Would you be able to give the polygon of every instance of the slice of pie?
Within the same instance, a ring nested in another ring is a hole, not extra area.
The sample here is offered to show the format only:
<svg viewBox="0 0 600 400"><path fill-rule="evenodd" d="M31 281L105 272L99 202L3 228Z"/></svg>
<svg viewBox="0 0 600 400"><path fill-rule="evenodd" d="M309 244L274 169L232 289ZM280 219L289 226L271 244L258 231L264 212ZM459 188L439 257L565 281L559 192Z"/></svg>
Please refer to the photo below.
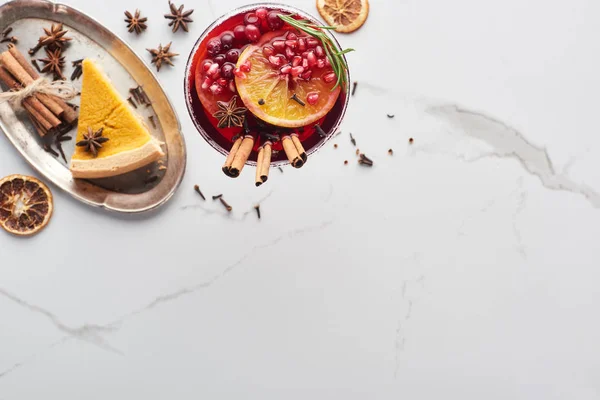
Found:
<svg viewBox="0 0 600 400"><path fill-rule="evenodd" d="M90 131L97 132L102 128L102 137L109 139L101 143L101 147L96 152L90 152L88 146L77 146L71 160L70 170L75 178L103 178L123 174L144 166L159 159L164 155L158 142L152 137L142 121L133 111L101 71L91 60L85 59L83 63L83 77L77 137L77 142L81 142Z"/></svg>

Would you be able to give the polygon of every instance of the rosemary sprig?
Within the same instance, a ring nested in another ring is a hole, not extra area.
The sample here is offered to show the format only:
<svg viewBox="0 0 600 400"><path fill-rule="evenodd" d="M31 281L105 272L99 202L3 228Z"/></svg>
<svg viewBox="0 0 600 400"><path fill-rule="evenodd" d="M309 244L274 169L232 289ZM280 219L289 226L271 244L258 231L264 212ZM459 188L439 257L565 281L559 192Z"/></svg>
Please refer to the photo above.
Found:
<svg viewBox="0 0 600 400"><path fill-rule="evenodd" d="M335 29L335 27L329 26L320 26L311 21L302 19L298 20L289 15L284 15L280 14L279 17L285 22L291 26L312 36L321 42L333 70L337 77L337 81L335 86L331 89L333 90L340 85L345 90L347 87L347 77L348 65L343 55L355 50L351 48L343 50L339 49L335 43L323 30L328 30Z"/></svg>

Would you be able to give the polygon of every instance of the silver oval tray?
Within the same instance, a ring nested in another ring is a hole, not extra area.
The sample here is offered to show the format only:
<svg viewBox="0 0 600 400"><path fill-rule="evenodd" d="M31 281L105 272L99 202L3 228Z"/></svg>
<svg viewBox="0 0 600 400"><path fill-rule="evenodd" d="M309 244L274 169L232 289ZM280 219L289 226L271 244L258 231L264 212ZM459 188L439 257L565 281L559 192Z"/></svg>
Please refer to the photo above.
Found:
<svg viewBox="0 0 600 400"><path fill-rule="evenodd" d="M52 23L63 23L72 40L63 53L66 60L64 74L68 79L72 71L72 61L90 56L98 61L117 89L124 97L128 97L128 89L141 84L152 102L150 107L140 106L135 110L143 119L154 137L163 143L164 159L140 169L117 177L94 180L73 179L66 163L43 149L42 141L25 115L19 111L15 111L6 103L0 105L0 128L25 159L46 178L71 195L84 203L118 212L131 213L146 211L162 205L172 197L182 180L186 164L186 152L184 140L175 110L152 72L127 44L95 20L71 7L42 0L15 0L0 6L0 32L9 26L13 27L12 35L19 37L17 47L25 55L43 33L43 28L49 28ZM74 149L75 128L68 135L74 139L62 144L68 161ZM154 115L156 129L148 121L149 115ZM45 54L42 48L34 57L44 58ZM81 86L81 79L72 81L78 90ZM78 105L79 97L71 102Z"/></svg>

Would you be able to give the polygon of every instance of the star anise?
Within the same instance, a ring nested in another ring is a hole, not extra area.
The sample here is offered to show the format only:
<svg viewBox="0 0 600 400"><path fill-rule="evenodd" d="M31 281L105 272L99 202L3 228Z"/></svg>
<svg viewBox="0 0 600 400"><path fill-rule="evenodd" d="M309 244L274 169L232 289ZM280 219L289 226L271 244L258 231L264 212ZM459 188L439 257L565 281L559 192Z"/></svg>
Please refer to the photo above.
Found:
<svg viewBox="0 0 600 400"><path fill-rule="evenodd" d="M94 132L91 127L88 127L88 133L83 135L84 139L76 143L76 146L85 147L85 151L92 153L94 157L96 157L100 148L102 148L102 143L108 142L109 138L103 137L102 134L103 128L100 128L98 131Z"/></svg>
<svg viewBox="0 0 600 400"><path fill-rule="evenodd" d="M128 32L133 32L134 30L136 34L139 34L148 27L146 24L147 19L146 17L140 18L140 12L137 8L133 15L128 11L124 11L127 18L123 21L127 22Z"/></svg>
<svg viewBox="0 0 600 400"><path fill-rule="evenodd" d="M159 43L158 49L146 49L153 55L152 63L156 64L157 70L159 72L163 62L172 66L171 58L180 55L177 53L173 53L169 51L172 42L171 42L163 48Z"/></svg>
<svg viewBox="0 0 600 400"><path fill-rule="evenodd" d="M177 9L175 5L169 1L169 5L171 14L164 14L164 18L173 20L167 25L172 26L172 32L177 32L180 26L185 32L188 32L188 28L187 23L194 21L188 16L193 13L194 9L183 12L184 5L183 4Z"/></svg>
<svg viewBox="0 0 600 400"><path fill-rule="evenodd" d="M218 119L218 128L242 127L246 116L247 108L237 106L237 95L234 95L229 102L217 101L217 105L219 110L212 115Z"/></svg>
<svg viewBox="0 0 600 400"><path fill-rule="evenodd" d="M45 50L46 52L47 58L38 60L45 64L41 71L43 73L53 73L55 80L60 79L64 80L66 79L62 73L62 70L64 66L64 58L62 55L62 49L58 48L52 51L46 48Z"/></svg>
<svg viewBox="0 0 600 400"><path fill-rule="evenodd" d="M52 50L57 49L62 49L66 43L72 39L65 36L68 31L63 29L63 23L57 24L52 24L50 29L43 28L47 36L41 36L38 41L35 47L29 50L29 54L32 55L36 53L41 47L46 47Z"/></svg>

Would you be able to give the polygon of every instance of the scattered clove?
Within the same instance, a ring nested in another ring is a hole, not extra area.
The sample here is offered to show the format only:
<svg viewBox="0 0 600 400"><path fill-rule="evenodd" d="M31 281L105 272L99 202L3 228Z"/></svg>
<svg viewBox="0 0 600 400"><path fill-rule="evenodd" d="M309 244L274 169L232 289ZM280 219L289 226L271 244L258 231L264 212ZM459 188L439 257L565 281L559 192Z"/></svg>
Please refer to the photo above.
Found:
<svg viewBox="0 0 600 400"><path fill-rule="evenodd" d="M133 107L136 109L137 109L137 106L133 100L131 96L130 95L127 99L127 100L132 106Z"/></svg>
<svg viewBox="0 0 600 400"><path fill-rule="evenodd" d="M256 211L258 219L260 220L261 219L260 204L259 206L258 204L254 206L254 208Z"/></svg>
<svg viewBox="0 0 600 400"><path fill-rule="evenodd" d="M393 155L393 149L390 148L388 151L389 156L390 155Z"/></svg>
<svg viewBox="0 0 600 400"><path fill-rule="evenodd" d="M13 28L11 27L7 27L2 33L2 37L6 37L12 32Z"/></svg>
<svg viewBox="0 0 600 400"><path fill-rule="evenodd" d="M213 195L212 198L214 200L216 200L222 197L222 194L217 194L219 195Z"/></svg>
<svg viewBox="0 0 600 400"><path fill-rule="evenodd" d="M205 196L203 194L200 189L198 185L195 185L194 188L195 191L200 195L203 200L206 200Z"/></svg>
<svg viewBox="0 0 600 400"><path fill-rule="evenodd" d="M335 144L333 145L334 149L337 149L339 147L337 146L339 145Z"/></svg>
<svg viewBox="0 0 600 400"><path fill-rule="evenodd" d="M344 165L347 165L348 164L348 160L344 160Z"/></svg>
<svg viewBox="0 0 600 400"><path fill-rule="evenodd" d="M219 199L221 203L226 209L229 212L233 211L232 210L232 208L221 196Z"/></svg>
<svg viewBox="0 0 600 400"><path fill-rule="evenodd" d="M6 37L1 40L0 39L0 43L8 42L12 43L16 43L18 42L18 38L16 36L12 36L10 37Z"/></svg>
<svg viewBox="0 0 600 400"><path fill-rule="evenodd" d="M351 132L350 135L350 140L353 145L356 146L356 141L353 136Z"/></svg>
<svg viewBox="0 0 600 400"><path fill-rule="evenodd" d="M415 140L411 137L409 140L409 144L412 144L414 141Z"/></svg>
<svg viewBox="0 0 600 400"><path fill-rule="evenodd" d="M60 156L59 155L57 152L52 149L49 145L45 144L44 143L43 148L44 150L49 153L56 157Z"/></svg>
<svg viewBox="0 0 600 400"><path fill-rule="evenodd" d="M357 84L359 82L354 81L353 84L351 95L354 96L355 92L356 92Z"/></svg>

